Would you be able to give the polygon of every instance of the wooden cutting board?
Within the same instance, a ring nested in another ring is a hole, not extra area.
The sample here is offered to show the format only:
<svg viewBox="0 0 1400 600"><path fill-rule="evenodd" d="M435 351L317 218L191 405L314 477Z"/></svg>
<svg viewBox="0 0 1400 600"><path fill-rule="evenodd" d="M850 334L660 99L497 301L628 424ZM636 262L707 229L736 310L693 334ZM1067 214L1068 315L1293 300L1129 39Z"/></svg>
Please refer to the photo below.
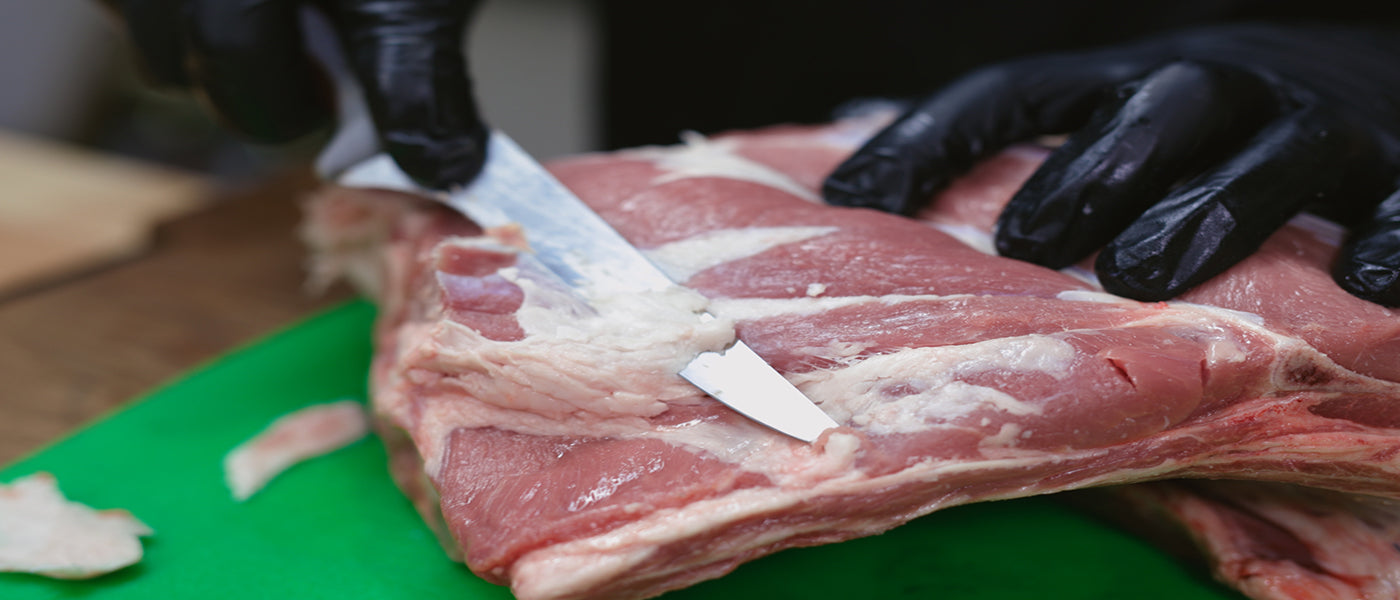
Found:
<svg viewBox="0 0 1400 600"><path fill-rule="evenodd" d="M213 186L201 176L133 160L104 155L42 139L0 132L0 296L136 255L148 246L155 224L206 204Z"/></svg>

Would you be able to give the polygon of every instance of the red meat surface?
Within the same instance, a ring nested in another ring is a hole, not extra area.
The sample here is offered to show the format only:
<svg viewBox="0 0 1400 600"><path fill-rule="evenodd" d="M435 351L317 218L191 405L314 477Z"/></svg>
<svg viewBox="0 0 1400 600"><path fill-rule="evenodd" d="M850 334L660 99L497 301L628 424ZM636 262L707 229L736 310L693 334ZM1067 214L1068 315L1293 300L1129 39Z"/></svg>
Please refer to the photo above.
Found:
<svg viewBox="0 0 1400 600"><path fill-rule="evenodd" d="M1393 499L1266 482L1178 480L1135 484L1108 489L1107 495L1095 493L1091 497L1098 513L1110 505L1115 511L1111 518L1189 556L1194 553L1208 565L1217 579L1258 600L1341 600L1400 597L1400 503ZM1148 523L1156 527L1142 531Z"/></svg>
<svg viewBox="0 0 1400 600"><path fill-rule="evenodd" d="M1336 232L1315 220L1297 219L1252 258L1172 303L1142 303L1104 294L1081 267L1057 271L992 255L988 235L999 208L1045 155L1035 147L1014 148L974 169L915 219L821 204L820 179L871 132L872 122L849 121L821 127L783 127L557 161L549 166L555 175L684 286L670 293L586 304L553 281L520 247L519 232L486 232L431 201L383 191L327 189L310 203L307 231L322 276L346 274L381 304L372 385L375 414L392 443L398 480L474 571L525 598L641 598L721 575L743 562L788 547L828 543L878 533L935 510L969 502L1169 478L1226 478L1290 483L1400 499L1400 313L1347 296L1326 274ZM840 424L811 445L780 436L704 396L675 375L696 353L724 346L737 334ZM694 317L703 308L720 318L705 324Z"/></svg>

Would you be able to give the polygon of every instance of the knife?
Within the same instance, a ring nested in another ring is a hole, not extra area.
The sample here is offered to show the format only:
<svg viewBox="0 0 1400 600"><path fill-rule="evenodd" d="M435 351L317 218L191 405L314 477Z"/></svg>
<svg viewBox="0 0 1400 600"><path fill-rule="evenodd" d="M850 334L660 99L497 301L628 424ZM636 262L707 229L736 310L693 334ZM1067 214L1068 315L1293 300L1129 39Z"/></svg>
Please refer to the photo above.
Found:
<svg viewBox="0 0 1400 600"><path fill-rule="evenodd" d="M675 283L505 134L494 130L489 137L483 170L469 186L446 193L427 190L408 177L387 154L381 153L363 93L349 72L327 21L319 11L304 7L300 13L307 49L320 63L335 84L339 121L336 133L317 158L316 168L321 177L349 187L370 187L408 192L440 199L483 227L518 225L524 233L533 256L586 300L607 294L634 293L665 289ZM749 418L789 436L808 442L838 424L738 339L723 351L699 353L679 374L704 392ZM701 313L696 319L714 319L709 313Z"/></svg>
<svg viewBox="0 0 1400 600"><path fill-rule="evenodd" d="M446 193L423 189L404 173L387 154L378 154L343 171L337 178L339 185L397 190L436 197L485 228L517 224L525 234L531 254L586 300L612 294L658 291L677 284L542 167L505 134L494 130L488 142L486 163L480 175L467 187ZM726 349L701 353L679 372L682 377L716 399L753 420L794 438L811 442L836 423L745 344L739 339ZM714 319L712 315L703 312L698 319Z"/></svg>

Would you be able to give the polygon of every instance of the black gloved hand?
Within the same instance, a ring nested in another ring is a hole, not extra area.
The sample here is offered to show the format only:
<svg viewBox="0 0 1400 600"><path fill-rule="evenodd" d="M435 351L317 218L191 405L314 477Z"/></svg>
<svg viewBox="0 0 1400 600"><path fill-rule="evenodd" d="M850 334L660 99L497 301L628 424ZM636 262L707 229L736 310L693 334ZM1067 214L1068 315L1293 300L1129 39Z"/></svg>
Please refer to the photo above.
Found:
<svg viewBox="0 0 1400 600"><path fill-rule="evenodd" d="M997 222L996 245L1001 254L1060 269L1102 248L1095 270L1107 291L1143 300L1168 299L1216 275L1256 250L1266 237L1305 207L1352 225L1353 234L1334 267L1334 278L1352 294L1389 306L1400 306L1400 49L1400 33L1256 25L1199 29L1100 51L1039 57L991 66L968 75L916 105L835 170L823 186L829 203L913 214L958 173L1006 145L1049 133L1073 132L1013 198Z"/></svg>
<svg viewBox="0 0 1400 600"><path fill-rule="evenodd" d="M463 51L464 33L478 0L104 0L124 18L134 43L150 75L160 83L192 88L202 94L227 126L257 141L269 143L286 142L327 125L331 116L331 87L304 49L299 17L300 6L311 5L323 11L333 24L348 62L362 86L383 147L409 175L428 187L441 188L470 181L481 169L488 132L478 113Z"/></svg>

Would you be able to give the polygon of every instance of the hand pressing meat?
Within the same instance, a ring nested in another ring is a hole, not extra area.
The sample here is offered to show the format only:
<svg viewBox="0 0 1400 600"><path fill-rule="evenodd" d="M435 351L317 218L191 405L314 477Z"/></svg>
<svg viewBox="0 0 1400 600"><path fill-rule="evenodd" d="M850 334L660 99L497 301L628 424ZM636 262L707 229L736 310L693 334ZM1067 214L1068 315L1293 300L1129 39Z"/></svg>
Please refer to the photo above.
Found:
<svg viewBox="0 0 1400 600"><path fill-rule="evenodd" d="M287 142L325 126L332 115L330 87L305 50L299 12L305 5L322 9L330 19L349 63L365 93L382 145L404 171L428 187L441 188L470 181L482 168L487 129L479 117L463 50L465 30L478 0L326 0L322 1L174 0L103 0L124 18L133 42L150 76L161 84L191 88L200 94L229 127L261 143Z"/></svg>
<svg viewBox="0 0 1400 600"><path fill-rule="evenodd" d="M1069 265L1104 247L1096 268L1109 291L1141 299L1172 298L1241 260L1298 210L1315 210L1351 224L1354 238L1336 262L1335 277L1350 293L1387 306L1400 305L1400 193L1395 193L1400 162L1400 108L1388 101L1400 91L1400 42L1393 31L1236 26L1196 30L1088 53L1048 55L982 68L931 96L835 172L824 193L832 204L874 207L910 215L951 177L1010 143L1044 133L1077 132L1011 204L999 226L997 245L1002 254L1054 267ZM487 128L480 119L462 51L464 30L479 0L105 0L125 17L134 41L156 80L199 90L230 126L264 143L284 141L318 128L328 120L328 93L303 49L297 11L312 5L328 14L365 92L383 145L407 173L429 188L468 183L481 168ZM689 80L677 87L654 81L649 66L644 87L685 89L683 97L648 96L646 109L626 115L628 123L651 113L700 114L684 110L685 97L718 113L722 108L700 92L710 87L752 103L773 93L741 69L724 85L715 85L690 68L677 68ZM685 18L651 19L634 3L608 1L598 9L673 28ZM876 11L864 16L883 34L894 35L900 23L922 22ZM645 52L672 62L690 37L668 33L664 44ZM815 27L809 34L825 41L840 32ZM631 48L626 34L608 41L608 47ZM968 31L983 31L990 24L969 18ZM741 17L748 23L765 13L751 10ZM1224 19L1229 10L1206 11Z"/></svg>
<svg viewBox="0 0 1400 600"><path fill-rule="evenodd" d="M1073 133L1018 192L999 218L995 242L1000 254L1060 269L1100 251L1094 268L1107 291L1145 301L1173 298L1241 261L1301 209L1319 212L1352 226L1352 237L1334 265L1333 277L1349 293L1388 306L1400 306L1400 105L1391 100L1400 94L1400 34L1390 30L1237 25L1198 29L1090 52L1046 55L998 64L972 72L920 102L836 169L825 182L823 193L830 203L913 215L958 174L1010 144L1045 134Z"/></svg>

